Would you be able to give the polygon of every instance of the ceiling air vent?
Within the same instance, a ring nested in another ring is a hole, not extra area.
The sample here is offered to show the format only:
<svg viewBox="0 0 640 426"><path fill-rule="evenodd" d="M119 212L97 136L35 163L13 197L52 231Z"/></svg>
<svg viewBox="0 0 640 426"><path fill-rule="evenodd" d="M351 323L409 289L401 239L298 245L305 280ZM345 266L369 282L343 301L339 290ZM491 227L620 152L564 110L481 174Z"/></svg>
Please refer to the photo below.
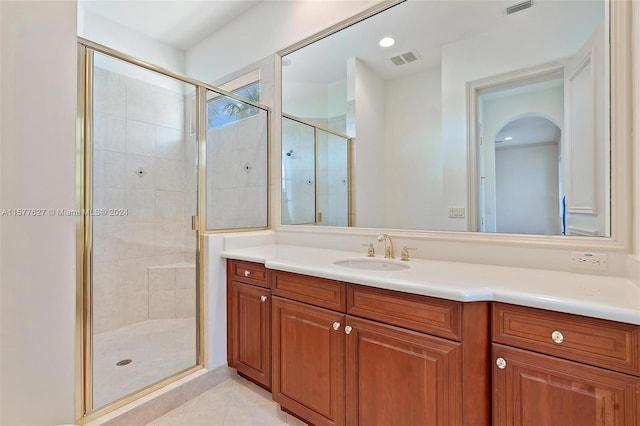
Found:
<svg viewBox="0 0 640 426"><path fill-rule="evenodd" d="M506 11L507 15L512 14L531 7L532 5L532 0L528 0L523 2L522 2L506 8Z"/></svg>
<svg viewBox="0 0 640 426"><path fill-rule="evenodd" d="M416 61L418 58L417 52L413 51L410 51L394 57L390 58L390 59L394 64L398 66L406 64L412 62Z"/></svg>

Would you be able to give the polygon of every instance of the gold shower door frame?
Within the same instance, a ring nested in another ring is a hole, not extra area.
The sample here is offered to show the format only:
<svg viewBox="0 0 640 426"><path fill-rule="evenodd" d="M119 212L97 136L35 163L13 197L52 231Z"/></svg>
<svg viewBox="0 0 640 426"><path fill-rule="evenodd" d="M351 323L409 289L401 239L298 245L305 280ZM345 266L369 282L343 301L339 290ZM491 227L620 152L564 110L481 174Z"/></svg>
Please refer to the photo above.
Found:
<svg viewBox="0 0 640 426"><path fill-rule="evenodd" d="M196 88L196 110L197 172L197 216L192 218L193 229L197 234L196 263L196 364L193 366L104 406L94 411L92 398L93 378L92 315L92 268L93 248L92 215L79 215L76 227L77 263L76 280L76 420L77 424L84 424L134 401L154 391L202 369L204 365L204 316L203 235L230 231L226 229L213 232L206 229L206 157L207 131L206 94L209 90L266 111L268 124L271 119L271 109L221 89L155 65L140 60L123 53L79 37L78 42L78 111L76 125L77 142L76 157L76 206L79 212L91 212L93 205L93 76L94 56L96 52L192 85ZM235 232L270 229L270 217L264 227L232 229ZM270 150L270 123L267 134L267 157ZM271 191L269 182L266 191Z"/></svg>

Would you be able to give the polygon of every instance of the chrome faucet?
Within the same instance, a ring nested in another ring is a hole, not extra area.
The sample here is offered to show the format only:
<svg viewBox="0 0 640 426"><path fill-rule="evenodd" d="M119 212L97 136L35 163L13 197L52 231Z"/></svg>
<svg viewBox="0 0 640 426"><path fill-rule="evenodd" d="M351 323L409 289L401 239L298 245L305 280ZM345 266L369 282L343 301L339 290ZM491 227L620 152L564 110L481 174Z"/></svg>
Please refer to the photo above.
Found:
<svg viewBox="0 0 640 426"><path fill-rule="evenodd" d="M378 237L378 241L382 242L383 241L384 241L385 249L385 256L383 257L391 259L395 258L394 253L393 244L391 238L388 234L380 234Z"/></svg>

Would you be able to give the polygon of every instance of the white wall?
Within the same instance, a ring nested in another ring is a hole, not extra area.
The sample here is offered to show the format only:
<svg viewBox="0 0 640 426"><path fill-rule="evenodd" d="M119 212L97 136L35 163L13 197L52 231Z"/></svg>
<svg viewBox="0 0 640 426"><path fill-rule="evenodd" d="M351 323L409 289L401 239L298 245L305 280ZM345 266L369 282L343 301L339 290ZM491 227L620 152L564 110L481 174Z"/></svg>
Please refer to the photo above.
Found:
<svg viewBox="0 0 640 426"><path fill-rule="evenodd" d="M76 75L76 1L0 1L2 22L1 29L2 104L1 153L2 208L75 209ZM0 387L2 391L2 417L0 423L4 425L48 425L74 422L74 367L76 266L75 261L75 218L48 216L42 217L2 217L2 276L1 337L2 357Z"/></svg>
<svg viewBox="0 0 640 426"><path fill-rule="evenodd" d="M633 104L634 122L634 177L633 182L635 182L634 193L635 197L634 220L634 254L640 256L640 158L640 4L632 3L633 13L633 37L632 52L634 52L633 59L633 63L634 89L633 95L634 99Z"/></svg>
<svg viewBox="0 0 640 426"><path fill-rule="evenodd" d="M186 54L186 72L191 76L207 82L213 81L255 61L289 46L328 27L352 16L376 4L378 0L338 0L334 1L304 0L298 1L287 0L283 1L265 1L222 28L206 39L189 49Z"/></svg>
<svg viewBox="0 0 640 426"><path fill-rule="evenodd" d="M347 100L347 91L346 78L332 83L328 85L327 115L327 117L334 117L346 114ZM333 129L335 130L339 130L344 133L346 129Z"/></svg>
<svg viewBox="0 0 640 426"><path fill-rule="evenodd" d="M107 19L91 11L84 9L80 3L78 9L78 36L106 46L137 58L168 69L175 72L185 73L185 51L169 46L113 21ZM150 76L146 72L140 79L148 80ZM118 72L117 68L111 70ZM129 76L136 78L133 74Z"/></svg>
<svg viewBox="0 0 640 426"><path fill-rule="evenodd" d="M558 191L559 181L558 175L559 169L558 164L559 148L557 143L506 147L497 149L495 153L496 195L496 205L495 212L497 232L548 235L558 235L561 231Z"/></svg>
<svg viewBox="0 0 640 426"><path fill-rule="evenodd" d="M390 228L411 229L445 229L447 212L446 207L442 203L443 169L441 135L441 75L439 67L385 82L385 120L386 124L385 145L386 174L385 179L385 226Z"/></svg>
<svg viewBox="0 0 640 426"><path fill-rule="evenodd" d="M632 54L633 65L632 76L634 76L633 89L633 126L634 130L633 141L633 187L632 189L634 197L632 241L633 248L632 252L634 256L629 256L628 266L630 275L640 283L640 173L640 4L634 1L631 5L632 9Z"/></svg>
<svg viewBox="0 0 640 426"><path fill-rule="evenodd" d="M321 84L297 83L293 82L283 87L282 98L283 111L298 117L304 118L317 117L321 118L327 116L329 99L328 86Z"/></svg>
<svg viewBox="0 0 640 426"><path fill-rule="evenodd" d="M385 86L384 81L363 62L356 58L348 60L353 64L355 87L355 123L367 123L367 126L357 126L353 146L353 155L352 162L359 165L353 172L353 178L354 182L352 194L353 216L353 225L361 227L377 227L385 221L384 202L384 187L386 170L384 140L385 131L384 104ZM370 188L380 188L376 191Z"/></svg>
<svg viewBox="0 0 640 426"><path fill-rule="evenodd" d="M2 352L0 349L0 423L2 422L3 416L2 404L3 398L3 388L1 380L1 371L3 364ZM2 307L2 245L0 243L0 307ZM3 29L2 20L2 4L0 4L0 58L2 58L1 53L2 27ZM0 211L4 205L2 197L2 173L0 173ZM0 164L2 164L2 135L0 132ZM0 66L0 94L3 94L2 85L2 66ZM3 241L2 232L2 222L0 218L0 241ZM0 314L0 335L2 335L2 319ZM2 115L0 112L0 129L2 129ZM0 340L0 347L2 347L2 340ZM2 110L1 103L0 105L0 111Z"/></svg>

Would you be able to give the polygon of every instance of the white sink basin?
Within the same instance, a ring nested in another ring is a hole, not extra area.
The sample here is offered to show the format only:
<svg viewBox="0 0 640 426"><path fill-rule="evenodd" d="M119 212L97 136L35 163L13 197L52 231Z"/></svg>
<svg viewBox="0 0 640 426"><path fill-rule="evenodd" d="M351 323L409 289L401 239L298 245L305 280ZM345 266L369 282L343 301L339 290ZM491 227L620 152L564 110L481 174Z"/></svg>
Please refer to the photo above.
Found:
<svg viewBox="0 0 640 426"><path fill-rule="evenodd" d="M379 271L396 271L409 269L410 265L401 262L388 259L374 258L351 258L349 259L344 259L333 262L334 264L339 266L357 269Z"/></svg>

